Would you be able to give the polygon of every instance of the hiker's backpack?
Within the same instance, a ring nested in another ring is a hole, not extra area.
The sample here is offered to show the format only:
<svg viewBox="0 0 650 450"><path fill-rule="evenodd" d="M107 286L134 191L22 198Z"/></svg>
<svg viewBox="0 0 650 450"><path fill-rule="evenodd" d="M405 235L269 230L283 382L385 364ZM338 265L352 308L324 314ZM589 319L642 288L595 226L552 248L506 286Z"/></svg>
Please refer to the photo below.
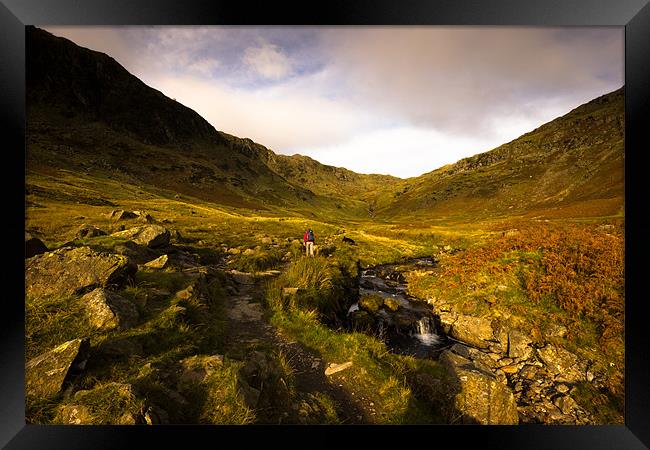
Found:
<svg viewBox="0 0 650 450"><path fill-rule="evenodd" d="M309 230L308 233L308 239L306 240L313 242L314 240L314 235L312 230Z"/></svg>

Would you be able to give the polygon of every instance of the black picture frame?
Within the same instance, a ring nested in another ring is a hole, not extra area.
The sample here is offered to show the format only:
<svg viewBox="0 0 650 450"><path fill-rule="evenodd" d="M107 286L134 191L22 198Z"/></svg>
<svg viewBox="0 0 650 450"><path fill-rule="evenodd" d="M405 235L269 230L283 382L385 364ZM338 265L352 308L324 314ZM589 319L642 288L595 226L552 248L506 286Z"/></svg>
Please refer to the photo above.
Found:
<svg viewBox="0 0 650 450"><path fill-rule="evenodd" d="M207 440L208 445L243 444L252 439L278 439L281 445L336 446L350 442L340 441L341 433L353 432L363 434L363 445L385 442L389 436L407 444L417 440L434 445L451 445L462 448L469 444L501 449L640 449L650 447L650 340L644 329L644 256L648 254L647 236L648 222L640 205L646 200L642 158L649 142L645 122L650 105L650 7L647 0L555 0L542 2L533 0L402 0L332 0L315 4L242 0L238 1L166 0L151 1L105 0L2 0L0 7L0 94L3 132L2 156L5 164L2 179L6 213L3 219L7 264L1 274L6 295L2 302L0 360L0 445L10 448L130 448L145 444L149 447L169 447ZM25 127L25 25L167 25L268 25L508 25L531 26L625 26L625 90L626 132L625 136L626 234L626 363L625 426L561 426L539 425L500 426L306 426L296 427L248 426L244 427L210 426L45 426L25 424L24 385L24 285L19 282L24 274L23 258L24 198L19 193L25 182L24 139Z"/></svg>

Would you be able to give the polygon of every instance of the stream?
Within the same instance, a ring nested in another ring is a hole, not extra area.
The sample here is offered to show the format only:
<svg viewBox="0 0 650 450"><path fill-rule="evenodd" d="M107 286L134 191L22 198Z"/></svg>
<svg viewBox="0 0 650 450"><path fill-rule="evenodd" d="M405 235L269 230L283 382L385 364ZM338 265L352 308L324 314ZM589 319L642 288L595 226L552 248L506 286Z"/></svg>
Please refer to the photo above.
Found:
<svg viewBox="0 0 650 450"><path fill-rule="evenodd" d="M407 283L403 273L414 270L435 267L435 261L430 258L409 259L406 263L380 265L363 270L359 282L359 301L351 305L347 313L347 322L351 329L367 328L385 342L390 351L420 358L435 358L451 344L445 337L437 332L435 321L430 305L407 294ZM361 298L371 296L384 303L375 311L371 311L368 307L360 306Z"/></svg>

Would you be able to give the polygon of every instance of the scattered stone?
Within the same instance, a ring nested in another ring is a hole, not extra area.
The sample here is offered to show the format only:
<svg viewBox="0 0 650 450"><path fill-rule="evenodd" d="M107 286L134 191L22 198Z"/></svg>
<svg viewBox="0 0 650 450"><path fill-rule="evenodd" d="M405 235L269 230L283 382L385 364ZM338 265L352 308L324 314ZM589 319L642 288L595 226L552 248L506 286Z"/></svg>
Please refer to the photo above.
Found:
<svg viewBox="0 0 650 450"><path fill-rule="evenodd" d="M525 379L531 380L534 379L537 373L537 369L535 366L531 365L525 365L519 372L519 376Z"/></svg>
<svg viewBox="0 0 650 450"><path fill-rule="evenodd" d="M26 290L28 295L38 296L58 294L62 295L81 294L97 287L121 287L137 272L137 266L127 257L120 255L105 253L98 253L88 247L80 247L78 248L64 248L33 257L26 263Z"/></svg>
<svg viewBox="0 0 650 450"><path fill-rule="evenodd" d="M238 248L229 248L227 251L227 253L233 255L237 255L241 254L241 250Z"/></svg>
<svg viewBox="0 0 650 450"><path fill-rule="evenodd" d="M453 324L450 329L449 335L453 338L479 348L488 348L491 342L494 338L491 322L487 319L465 315L459 315Z"/></svg>
<svg viewBox="0 0 650 450"><path fill-rule="evenodd" d="M519 417L514 396L509 387L501 382L487 369L446 349L440 357L440 361L446 368L455 381L450 383L447 388L452 395L455 409L461 413L461 423L500 424L519 424Z"/></svg>
<svg viewBox="0 0 650 450"><path fill-rule="evenodd" d="M53 397L64 389L64 385L84 369L89 356L90 342L88 338L70 340L49 351L30 360L25 367L25 387L27 395L43 398Z"/></svg>
<svg viewBox="0 0 650 450"><path fill-rule="evenodd" d="M564 414L571 414L574 410L579 408L579 406L572 397L566 395L558 397L554 401L554 405L558 407L562 412Z"/></svg>
<svg viewBox="0 0 650 450"><path fill-rule="evenodd" d="M245 256L253 255L257 253L256 252L254 249L248 248L242 254Z"/></svg>
<svg viewBox="0 0 650 450"><path fill-rule="evenodd" d="M48 251L48 249L44 243L38 238L28 233L25 233L25 259L30 258L37 255L42 254Z"/></svg>
<svg viewBox="0 0 650 450"><path fill-rule="evenodd" d="M76 234L76 238L80 239L106 235L106 232L92 225L88 224L82 224L79 228Z"/></svg>
<svg viewBox="0 0 650 450"><path fill-rule="evenodd" d="M335 373L342 371L352 366L353 365L352 361L347 361L349 362L341 363L330 363L326 369L325 370L325 374L326 376L330 376L334 374Z"/></svg>
<svg viewBox="0 0 650 450"><path fill-rule="evenodd" d="M577 381L584 379L584 375L578 368L577 363L578 363L576 355L562 348L548 344L544 347L537 350L539 356L552 374L559 375L564 379L568 381Z"/></svg>
<svg viewBox="0 0 650 450"><path fill-rule="evenodd" d="M255 283L254 279L251 273L243 272L234 269L229 271L230 274L235 281L240 284L251 285Z"/></svg>
<svg viewBox="0 0 650 450"><path fill-rule="evenodd" d="M151 248L158 248L168 245L170 240L170 232L165 228L159 225L144 225L146 226L137 227L115 233L110 236L132 240L136 243Z"/></svg>
<svg viewBox="0 0 650 450"><path fill-rule="evenodd" d="M532 339L523 333L516 330L512 330L509 334L508 341L509 339L508 348L508 357L513 358L528 359L532 353L532 347L530 346L532 343Z"/></svg>
<svg viewBox="0 0 650 450"><path fill-rule="evenodd" d="M514 374L518 372L518 367L515 365L508 365L500 368L500 370L507 374Z"/></svg>
<svg viewBox="0 0 650 450"><path fill-rule="evenodd" d="M155 259L144 264L145 267L156 269L160 269L164 268L167 264L169 259L168 255L165 254Z"/></svg>
<svg viewBox="0 0 650 450"><path fill-rule="evenodd" d="M116 329L123 330L132 327L137 323L139 316L138 312L134 304L115 293L106 290L102 288L98 288L82 296L81 301L85 306L87 315L91 324L98 329L106 331Z"/></svg>

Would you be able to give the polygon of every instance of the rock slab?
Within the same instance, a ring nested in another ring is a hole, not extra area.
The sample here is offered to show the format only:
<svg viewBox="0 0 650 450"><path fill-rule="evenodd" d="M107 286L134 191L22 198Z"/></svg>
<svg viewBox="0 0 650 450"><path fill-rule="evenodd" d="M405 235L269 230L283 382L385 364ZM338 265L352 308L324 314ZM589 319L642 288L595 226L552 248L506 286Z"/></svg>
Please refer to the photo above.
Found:
<svg viewBox="0 0 650 450"><path fill-rule="evenodd" d="M69 378L84 369L89 356L90 342L88 338L72 340L64 343L47 352L40 355L30 360L25 367L25 373L26 395L42 398L50 398L61 392Z"/></svg>

